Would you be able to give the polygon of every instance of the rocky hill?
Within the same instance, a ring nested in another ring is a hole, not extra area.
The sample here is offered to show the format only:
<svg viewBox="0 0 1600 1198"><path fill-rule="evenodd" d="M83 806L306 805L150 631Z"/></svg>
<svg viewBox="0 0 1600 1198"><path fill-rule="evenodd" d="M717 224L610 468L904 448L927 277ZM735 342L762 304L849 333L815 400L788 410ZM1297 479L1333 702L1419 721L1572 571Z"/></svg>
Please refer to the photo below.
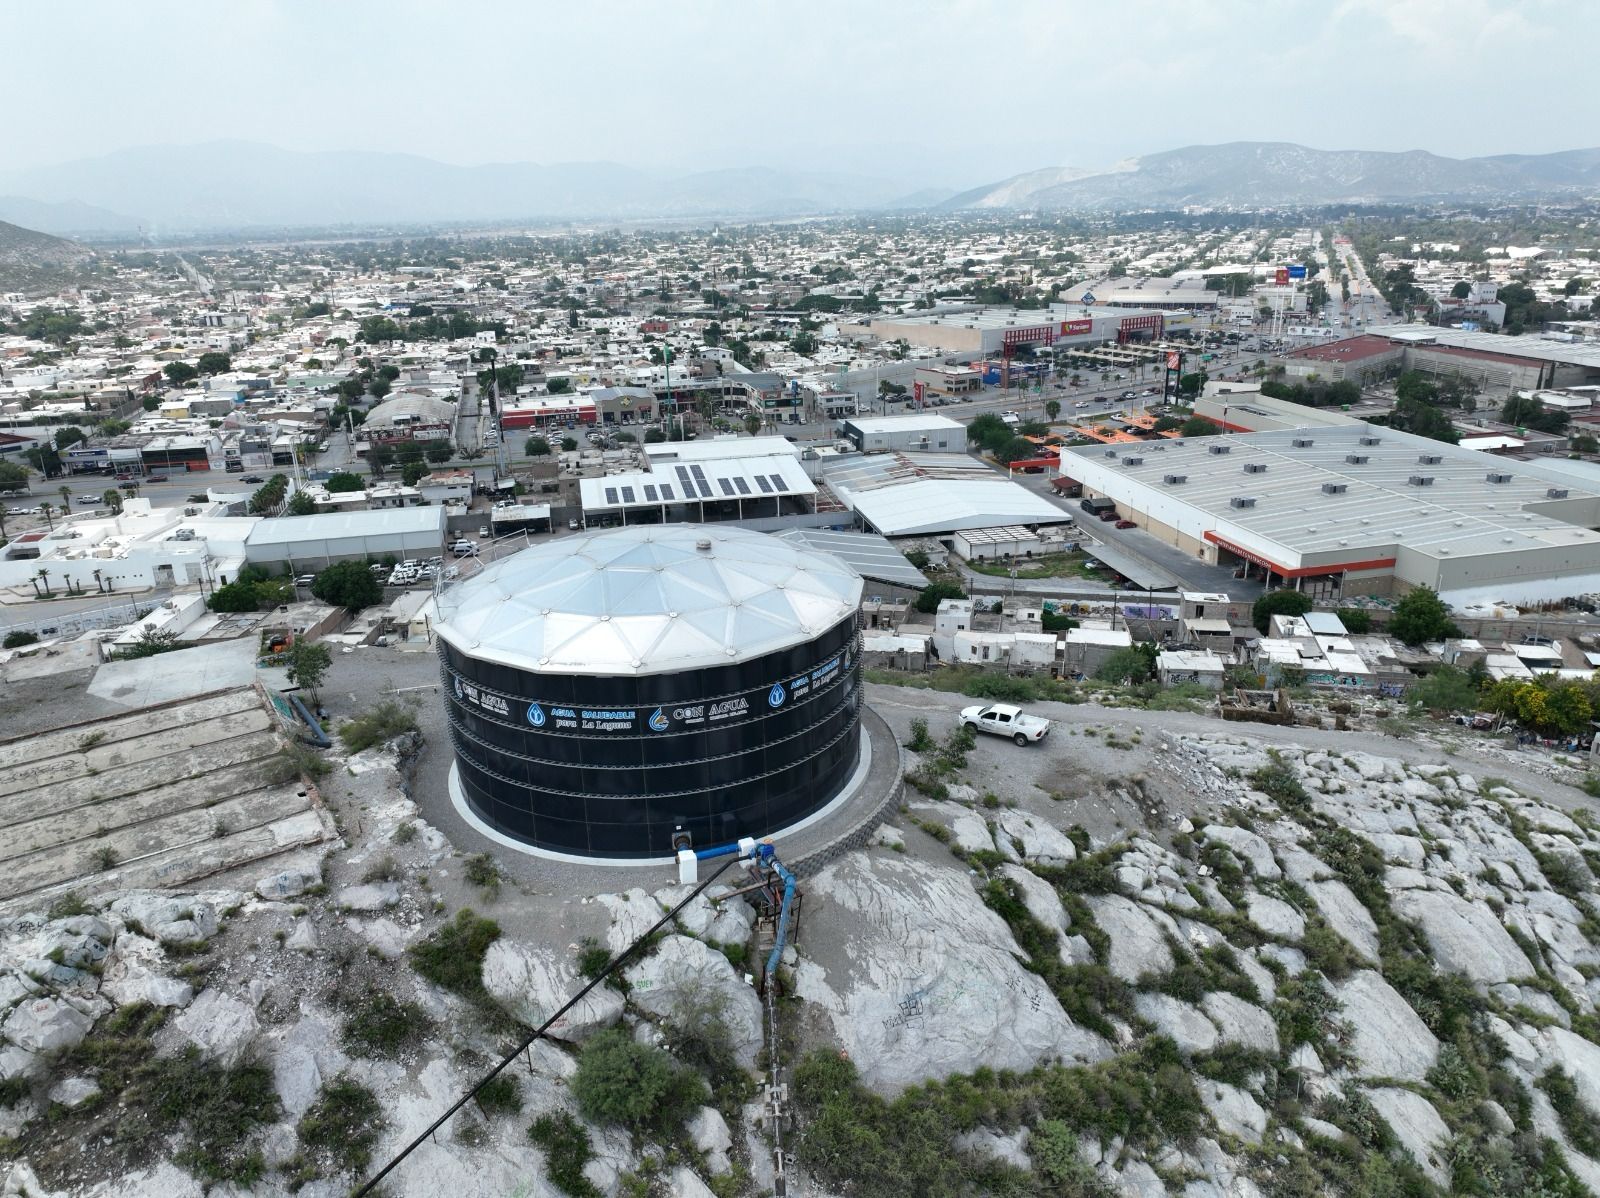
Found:
<svg viewBox="0 0 1600 1198"><path fill-rule="evenodd" d="M1600 148L1548 154L1455 159L1418 150L1402 152L1324 151L1290 143L1237 142L1210 146L1194 146L1138 157L1098 173L1070 168L1032 172L956 196L945 205L953 209L1088 209L1202 206L1247 207L1397 201L1486 200L1587 195L1600 183Z"/></svg>
<svg viewBox="0 0 1600 1198"><path fill-rule="evenodd" d="M1600 833L1572 766L1476 739L1382 741L1369 732L1219 725L1203 715L1041 704L1074 768L1064 773L1046 751L963 737L939 693L874 687L871 700L908 742L906 804L870 845L806 876L798 939L778 973L781 1050L791 1071L793 1193L876 1198L989 1194L1231 1198L1367 1194L1600 1195ZM198 1198L211 1185L237 1198L344 1194L418 1134L609 957L631 944L686 892L650 870L625 871L638 882L591 896L504 877L487 857L462 857L407 796L417 746L409 740L332 760L320 788L350 838L340 852L200 890L60 894L0 918L0 1193L69 1198ZM753 988L753 910L720 887L690 905L615 984L601 985L385 1181L390 1196L511 1193L699 1198L772 1193L772 1167L758 1087L767 1037Z"/></svg>
<svg viewBox="0 0 1600 1198"><path fill-rule="evenodd" d="M66 276L89 259L89 252L72 241L5 222L0 220L0 288L21 290L47 285Z"/></svg>

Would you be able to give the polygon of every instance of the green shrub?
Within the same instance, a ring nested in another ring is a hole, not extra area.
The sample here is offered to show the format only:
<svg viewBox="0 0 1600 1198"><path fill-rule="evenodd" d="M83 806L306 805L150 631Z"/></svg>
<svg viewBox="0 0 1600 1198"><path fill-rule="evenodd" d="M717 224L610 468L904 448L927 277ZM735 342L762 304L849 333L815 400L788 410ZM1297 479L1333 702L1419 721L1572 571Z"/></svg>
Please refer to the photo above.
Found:
<svg viewBox="0 0 1600 1198"><path fill-rule="evenodd" d="M373 1092L344 1074L324 1086L316 1100L298 1122L297 1131L302 1148L311 1152L310 1175L327 1177L346 1172L361 1173L367 1168L384 1122L381 1106Z"/></svg>
<svg viewBox="0 0 1600 1198"><path fill-rule="evenodd" d="M1600 1157L1600 1112L1587 1110L1571 1076L1559 1066L1555 1066L1542 1075L1535 1084L1546 1093L1561 1123L1562 1130L1573 1149L1589 1157Z"/></svg>
<svg viewBox="0 0 1600 1198"><path fill-rule="evenodd" d="M514 1074L504 1071L484 1082L474 1097L476 1104L486 1114L516 1114L521 1112L523 1105L521 1086Z"/></svg>
<svg viewBox="0 0 1600 1198"><path fill-rule="evenodd" d="M385 700L362 714L344 723L339 729L340 740L349 752L359 752L403 735L416 732L419 726L414 712L409 706L393 700Z"/></svg>
<svg viewBox="0 0 1600 1198"><path fill-rule="evenodd" d="M0 644L0 648L11 649L38 643L40 638L33 632L22 630L13 630L5 634Z"/></svg>
<svg viewBox="0 0 1600 1198"><path fill-rule="evenodd" d="M466 858L464 872L467 882L485 891L485 897L492 899L498 896L502 880L501 870L496 860L488 852L480 852Z"/></svg>
<svg viewBox="0 0 1600 1198"><path fill-rule="evenodd" d="M570 1088L582 1114L593 1121L618 1124L637 1132L675 1133L692 1108L702 1103L707 1094L700 1076L678 1064L662 1050L635 1042L626 1032L611 1028L592 1037L584 1046Z"/></svg>
<svg viewBox="0 0 1600 1198"><path fill-rule="evenodd" d="M422 1042L431 1031L432 1021L418 1003L400 1000L382 989L371 987L344 1003L345 1011L341 1032L344 1047L354 1057L395 1058L403 1050Z"/></svg>
<svg viewBox="0 0 1600 1198"><path fill-rule="evenodd" d="M905 746L916 752L925 752L933 747L935 743L929 733L928 720L918 717L912 720L910 726L910 737Z"/></svg>
<svg viewBox="0 0 1600 1198"><path fill-rule="evenodd" d="M454 921L445 925L410 950L410 958L414 969L425 978L446 989L470 998L479 999L485 997L481 977L483 960L490 944L500 936L500 927L493 921L479 916L469 908L463 908Z"/></svg>
<svg viewBox="0 0 1600 1198"><path fill-rule="evenodd" d="M600 1191L584 1176L583 1168L594 1157L587 1131L573 1116L563 1110L540 1116L528 1129L529 1139L546 1153L545 1173L556 1187L573 1198L600 1198Z"/></svg>

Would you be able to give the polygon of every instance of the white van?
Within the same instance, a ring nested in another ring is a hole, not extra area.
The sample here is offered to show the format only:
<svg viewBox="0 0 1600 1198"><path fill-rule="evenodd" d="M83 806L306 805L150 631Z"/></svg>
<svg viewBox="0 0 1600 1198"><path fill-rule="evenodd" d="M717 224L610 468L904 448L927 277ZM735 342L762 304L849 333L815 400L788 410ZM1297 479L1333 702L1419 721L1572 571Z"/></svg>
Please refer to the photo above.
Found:
<svg viewBox="0 0 1600 1198"><path fill-rule="evenodd" d="M477 544L464 539L459 539L450 546L451 553L458 558L471 555L475 555L478 551Z"/></svg>

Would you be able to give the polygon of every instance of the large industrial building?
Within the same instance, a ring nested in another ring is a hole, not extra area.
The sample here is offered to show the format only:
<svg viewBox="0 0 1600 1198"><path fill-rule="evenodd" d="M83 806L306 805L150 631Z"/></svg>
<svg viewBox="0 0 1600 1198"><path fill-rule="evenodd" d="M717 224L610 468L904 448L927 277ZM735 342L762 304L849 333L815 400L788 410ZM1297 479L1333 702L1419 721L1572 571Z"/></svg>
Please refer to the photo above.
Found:
<svg viewBox="0 0 1600 1198"><path fill-rule="evenodd" d="M1045 309L980 308L939 311L924 315L898 315L866 320L864 329L883 341L900 340L950 353L991 356L1025 345L1037 350L1055 346L1071 348L1160 338L1165 328L1161 311L1102 307L1091 304L1057 304Z"/></svg>
<svg viewBox="0 0 1600 1198"><path fill-rule="evenodd" d="M1560 388L1600 382L1600 345L1554 339L1538 335L1511 336L1427 325L1402 325L1292 351L1279 359L1290 382L1315 376L1328 381L1348 380L1366 384L1377 378L1405 370L1440 376L1460 375L1474 382L1486 395L1503 395L1517 389Z"/></svg>
<svg viewBox="0 0 1600 1198"><path fill-rule="evenodd" d="M822 480L838 501L852 510L864 527L887 537L923 535L1002 526L1027 526L1032 528L1069 522L1072 515L1041 496L997 474L988 464L963 453L895 453L841 455L825 465Z"/></svg>
<svg viewBox="0 0 1600 1198"><path fill-rule="evenodd" d="M1531 602L1600 590L1600 487L1586 487L1569 473L1534 462L1511 461L1390 429L1352 424L1128 445L1069 448L1063 452L1062 471L1082 484L1085 494L1113 499L1121 516L1196 557L1327 597L1397 594L1416 586L1430 586L1454 604L1488 601Z"/></svg>
<svg viewBox="0 0 1600 1198"><path fill-rule="evenodd" d="M848 785L861 758L858 612L863 579L837 558L779 538L729 526L668 525L589 533L530 548L440 591L437 632L456 764L451 783L459 804L503 838L560 854L615 858L669 857L679 828L700 847L775 833L822 809Z"/></svg>

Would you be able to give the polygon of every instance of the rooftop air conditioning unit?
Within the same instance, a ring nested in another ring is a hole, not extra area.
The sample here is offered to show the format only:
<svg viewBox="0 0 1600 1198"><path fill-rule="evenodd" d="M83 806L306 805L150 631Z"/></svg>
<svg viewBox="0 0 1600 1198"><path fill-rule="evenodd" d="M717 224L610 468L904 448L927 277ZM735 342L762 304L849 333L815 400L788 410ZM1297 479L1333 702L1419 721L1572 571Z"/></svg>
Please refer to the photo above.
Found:
<svg viewBox="0 0 1600 1198"><path fill-rule="evenodd" d="M1547 497L1551 499L1564 499L1568 497L1570 491L1566 488L1551 487L1547 489Z"/></svg>
<svg viewBox="0 0 1600 1198"><path fill-rule="evenodd" d="M1344 483L1335 483L1330 482L1322 484L1321 488L1322 494L1334 495L1347 493L1348 485Z"/></svg>
<svg viewBox="0 0 1600 1198"><path fill-rule="evenodd" d="M1312 438L1297 438L1292 440L1292 447L1297 448L1308 448L1313 446L1314 442Z"/></svg>
<svg viewBox="0 0 1600 1198"><path fill-rule="evenodd" d="M1104 457L1111 459L1117 457L1117 450L1109 448L1104 451Z"/></svg>
<svg viewBox="0 0 1600 1198"><path fill-rule="evenodd" d="M1183 474L1168 474L1163 476L1163 482L1168 485L1180 485L1186 483L1187 479L1187 475Z"/></svg>
<svg viewBox="0 0 1600 1198"><path fill-rule="evenodd" d="M1366 435L1359 438L1358 443L1364 446L1377 446L1380 442L1380 438L1374 436Z"/></svg>
<svg viewBox="0 0 1600 1198"><path fill-rule="evenodd" d="M1144 460L1142 456L1127 456L1122 459L1123 466L1137 466L1142 465Z"/></svg>
<svg viewBox="0 0 1600 1198"><path fill-rule="evenodd" d="M1433 485L1434 481L1434 476L1416 475L1411 475L1408 480L1408 485L1420 487Z"/></svg>
<svg viewBox="0 0 1600 1198"><path fill-rule="evenodd" d="M1428 465L1439 465L1442 461L1442 456L1433 454L1424 454L1419 456L1418 460L1419 464Z"/></svg>
<svg viewBox="0 0 1600 1198"><path fill-rule="evenodd" d="M1492 484L1500 484L1509 483L1512 479L1513 475L1506 473L1490 472L1487 476L1487 481Z"/></svg>
<svg viewBox="0 0 1600 1198"><path fill-rule="evenodd" d="M1230 499L1230 507L1237 509L1252 508L1256 506L1257 501L1256 497L1234 497Z"/></svg>
<svg viewBox="0 0 1600 1198"><path fill-rule="evenodd" d="M1266 472L1267 466L1265 463L1246 463L1244 466L1244 472L1248 474L1260 474Z"/></svg>
<svg viewBox="0 0 1600 1198"><path fill-rule="evenodd" d="M1368 455L1350 454L1345 457L1346 464L1357 465L1362 465L1369 463L1369 459Z"/></svg>
<svg viewBox="0 0 1600 1198"><path fill-rule="evenodd" d="M1226 444L1213 444L1208 446L1208 452L1215 455L1228 454L1231 450L1231 446Z"/></svg>

